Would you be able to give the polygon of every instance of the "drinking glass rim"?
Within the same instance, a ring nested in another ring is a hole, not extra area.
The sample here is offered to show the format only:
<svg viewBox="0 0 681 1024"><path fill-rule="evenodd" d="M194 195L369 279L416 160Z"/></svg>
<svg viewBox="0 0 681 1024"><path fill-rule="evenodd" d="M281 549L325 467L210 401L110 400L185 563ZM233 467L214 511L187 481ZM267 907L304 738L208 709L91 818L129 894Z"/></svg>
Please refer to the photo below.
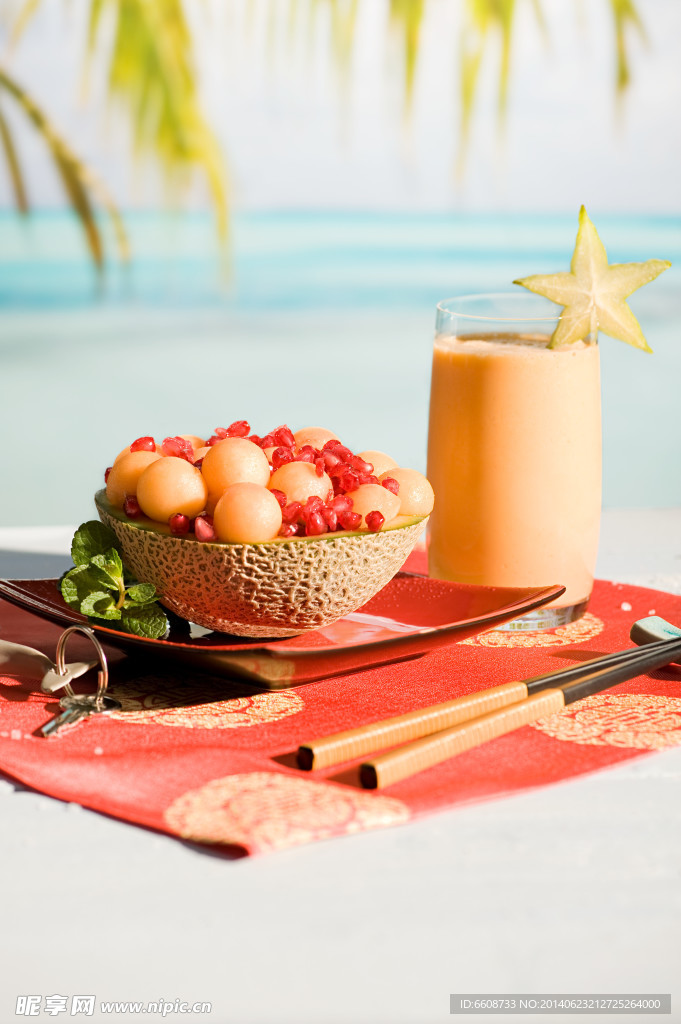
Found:
<svg viewBox="0 0 681 1024"><path fill-rule="evenodd" d="M491 300L520 299L540 301L554 305L557 310L563 309L559 305L544 297L533 293L513 292L493 292L491 293L478 293L455 296L441 301L436 304L436 310L441 313L462 319L502 323L528 322L547 323L556 323L562 319L563 315L559 313L554 315L536 316L529 315L512 317L508 316L493 316L477 313L465 313L448 307L452 304L462 304L482 299Z"/></svg>

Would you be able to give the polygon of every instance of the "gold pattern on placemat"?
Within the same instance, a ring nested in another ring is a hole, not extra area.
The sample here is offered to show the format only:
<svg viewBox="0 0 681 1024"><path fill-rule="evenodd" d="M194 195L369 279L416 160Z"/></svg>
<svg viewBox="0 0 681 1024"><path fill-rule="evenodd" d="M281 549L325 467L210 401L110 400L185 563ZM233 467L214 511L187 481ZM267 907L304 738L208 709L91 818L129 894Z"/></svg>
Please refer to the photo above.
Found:
<svg viewBox="0 0 681 1024"><path fill-rule="evenodd" d="M290 690L267 692L236 691L237 695L226 699L215 699L215 688L200 682L175 684L149 676L139 681L121 682L111 689L111 694L122 703L122 709L111 716L127 723L151 724L206 729L229 729L254 726L275 721L302 712L305 702L297 692Z"/></svg>
<svg viewBox="0 0 681 1024"><path fill-rule="evenodd" d="M177 798L164 814L165 821L172 831L184 838L203 843L238 844L259 852L276 850L317 840L406 822L410 816L409 808L397 799L271 772L254 772L218 778Z"/></svg>
<svg viewBox="0 0 681 1024"><path fill-rule="evenodd" d="M569 645L589 640L600 634L604 628L604 622L588 611L578 620L550 631L540 631L520 630L514 631L492 630L461 641L459 643L476 646L516 648L559 646Z"/></svg>
<svg viewBox="0 0 681 1024"><path fill-rule="evenodd" d="M597 694L570 705L558 714L532 722L533 727L556 739L585 745L606 746L654 750L681 745L681 698L641 694L628 695Z"/></svg>

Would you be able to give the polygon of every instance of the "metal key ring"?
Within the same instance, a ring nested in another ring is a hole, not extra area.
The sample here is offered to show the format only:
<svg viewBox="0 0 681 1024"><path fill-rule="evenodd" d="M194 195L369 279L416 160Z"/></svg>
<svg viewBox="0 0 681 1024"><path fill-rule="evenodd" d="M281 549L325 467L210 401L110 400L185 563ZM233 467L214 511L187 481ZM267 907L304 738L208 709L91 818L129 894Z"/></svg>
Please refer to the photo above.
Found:
<svg viewBox="0 0 681 1024"><path fill-rule="evenodd" d="M74 625L63 631L58 640L55 659L57 672L61 676L66 675L64 655L67 637L74 632L80 632L90 639L96 649L102 669L98 673L98 683L94 701L99 705L102 701L108 686L108 668L106 656L102 647L95 634L90 628L78 625ZM76 696L69 682L64 684L64 689L69 697Z"/></svg>

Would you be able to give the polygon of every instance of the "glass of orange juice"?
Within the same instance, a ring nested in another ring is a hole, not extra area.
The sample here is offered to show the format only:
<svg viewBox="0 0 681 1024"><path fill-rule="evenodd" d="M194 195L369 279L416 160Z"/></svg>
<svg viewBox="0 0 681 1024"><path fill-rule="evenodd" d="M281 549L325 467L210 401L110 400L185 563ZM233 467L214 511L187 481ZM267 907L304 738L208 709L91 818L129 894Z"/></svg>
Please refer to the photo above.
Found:
<svg viewBox="0 0 681 1024"><path fill-rule="evenodd" d="M563 584L567 590L557 601L507 625L514 629L551 629L580 617L586 609L592 589L598 541L601 500L601 434L599 353L597 343L581 342L553 350L547 345L558 322L560 307L538 296L522 293L474 295L443 301L438 305L432 370L427 473L435 491L435 506L429 522L429 573L433 577L471 584L524 587Z"/></svg>

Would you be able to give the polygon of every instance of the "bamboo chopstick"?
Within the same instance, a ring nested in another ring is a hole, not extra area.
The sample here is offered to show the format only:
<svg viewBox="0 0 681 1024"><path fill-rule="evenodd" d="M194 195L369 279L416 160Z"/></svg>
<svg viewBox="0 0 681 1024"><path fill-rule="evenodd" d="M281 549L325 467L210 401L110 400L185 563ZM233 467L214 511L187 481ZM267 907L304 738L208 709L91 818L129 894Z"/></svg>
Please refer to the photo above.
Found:
<svg viewBox="0 0 681 1024"><path fill-rule="evenodd" d="M588 674L584 678L560 688L545 690L517 703L399 747L360 766L360 782L367 789L384 788L490 740L559 710L568 704L613 686L628 679L668 664L681 654L681 638L637 649L640 655Z"/></svg>
<svg viewBox="0 0 681 1024"><path fill-rule="evenodd" d="M587 672L616 665L643 652L637 647L613 653L591 661L522 681L514 681L410 712L309 741L300 745L297 754L297 765L304 770L316 770L354 759L381 749L416 740L521 701L538 692L582 678ZM664 640L645 648L663 647L670 641Z"/></svg>

